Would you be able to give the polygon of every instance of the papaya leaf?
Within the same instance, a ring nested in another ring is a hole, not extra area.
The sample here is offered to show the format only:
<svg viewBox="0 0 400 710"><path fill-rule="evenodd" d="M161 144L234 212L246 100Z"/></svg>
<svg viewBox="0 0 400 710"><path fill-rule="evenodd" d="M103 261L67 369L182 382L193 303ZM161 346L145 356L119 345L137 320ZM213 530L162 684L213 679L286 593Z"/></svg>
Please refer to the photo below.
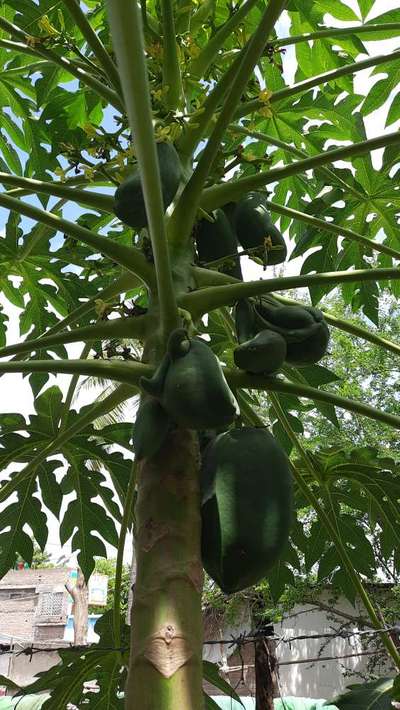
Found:
<svg viewBox="0 0 400 710"><path fill-rule="evenodd" d="M29 564L32 563L33 549L32 534L43 551L46 544L48 536L47 519L37 495L35 476L26 479L16 489L17 501L11 503L0 512L0 548L1 552L0 563L0 577L4 576L8 570L12 568L19 556ZM59 485L53 477L53 486ZM31 532L27 531L27 525Z"/></svg>
<svg viewBox="0 0 400 710"><path fill-rule="evenodd" d="M124 653L117 649L110 650L114 643L113 636L111 632L112 621L110 617L111 612L106 612L96 624L96 632L101 635L98 644L90 645L80 651L76 648L60 651L60 663L46 671L38 673L35 681L23 689L23 695L51 690L50 698L41 706L47 710L58 710L71 702L78 707L86 707L97 710L123 710L123 692L126 676L125 666L126 660ZM88 692L83 685L90 681L95 681L99 689L94 692ZM128 646L129 628L123 624L123 631L122 646Z"/></svg>
<svg viewBox="0 0 400 710"><path fill-rule="evenodd" d="M382 678L364 684L350 685L348 691L334 699L326 703L334 705L340 710L360 710L361 707L364 710L392 710L393 690L393 678Z"/></svg>
<svg viewBox="0 0 400 710"><path fill-rule="evenodd" d="M220 708L218 704L213 700L213 698L203 691L203 693L205 705L206 710L220 710Z"/></svg>
<svg viewBox="0 0 400 710"><path fill-rule="evenodd" d="M215 664L208 661L203 661L203 678L208 682L223 692L224 694L229 696L238 702L243 706L241 702L240 698L234 689L220 676L218 666Z"/></svg>
<svg viewBox="0 0 400 710"><path fill-rule="evenodd" d="M106 513L105 508L92 500L98 493L98 485L92 481L102 475L91 471L75 458L67 449L65 453L70 465L68 471L62 482L62 488L64 495L72 492L76 492L76 499L70 502L60 524L60 540L63 545L70 539L72 550L78 550L78 562L87 581L94 569L96 556L107 557L106 549L102 537L112 546L117 547L118 543L118 537L113 519Z"/></svg>
<svg viewBox="0 0 400 710"><path fill-rule="evenodd" d="M267 577L269 584L271 595L274 601L277 602L283 593L287 585L294 585L295 579L293 572L287 565L280 561L278 561L270 572Z"/></svg>

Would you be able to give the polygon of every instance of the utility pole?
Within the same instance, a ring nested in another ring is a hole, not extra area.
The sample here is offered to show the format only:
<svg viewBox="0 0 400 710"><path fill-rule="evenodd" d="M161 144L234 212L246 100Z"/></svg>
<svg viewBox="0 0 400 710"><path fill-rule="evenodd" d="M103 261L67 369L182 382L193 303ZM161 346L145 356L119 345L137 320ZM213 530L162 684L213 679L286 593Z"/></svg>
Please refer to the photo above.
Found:
<svg viewBox="0 0 400 710"><path fill-rule="evenodd" d="M82 572L79 567L75 586L68 582L64 585L74 601L72 608L74 628L74 646L82 646L87 644L88 624L88 589Z"/></svg>

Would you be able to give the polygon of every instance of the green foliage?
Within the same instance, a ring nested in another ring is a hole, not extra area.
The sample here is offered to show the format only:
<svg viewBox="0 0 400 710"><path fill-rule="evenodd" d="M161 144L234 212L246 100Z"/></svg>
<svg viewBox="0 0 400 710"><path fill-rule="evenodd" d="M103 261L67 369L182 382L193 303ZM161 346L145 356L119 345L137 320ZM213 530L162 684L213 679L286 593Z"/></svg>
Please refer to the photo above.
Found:
<svg viewBox="0 0 400 710"><path fill-rule="evenodd" d="M125 674L121 669L124 659L124 654L119 650L112 650L115 645L115 639L113 635L112 618L111 612L107 612L96 624L95 630L100 636L99 643L87 647L80 652L75 648L59 651L61 662L54 666L50 670L38 673L37 678L33 683L23 688L24 694L37 693L46 690L51 692L51 697L42 705L47 710L58 710L70 703L98 710L117 710L123 707L122 693L124 688ZM95 680L99 688L99 693L85 691L84 683ZM124 644L128 642L128 627L124 626Z"/></svg>
<svg viewBox="0 0 400 710"><path fill-rule="evenodd" d="M59 343L36 344L28 364L20 351L1 371L27 369L36 411L26 419L9 403L0 417L1 510L0 517L0 575L21 559L33 563L36 544L43 550L49 537L45 507L59 519L62 542L71 541L86 579L106 555L105 542L117 547L120 562L125 534L133 522L129 493L132 421L94 426L95 410L104 416L139 391L137 355L157 370L170 332L182 325L190 334L188 354L169 353L157 378L146 382L177 424L206 430L233 422L236 407L217 360L233 368L236 336L232 310L236 301L236 329L240 345L266 330L245 307L246 284L238 282L232 298L229 273L240 280L244 259L228 263L225 258L236 253L235 226L244 249L261 248L268 274L259 269L254 280L267 292L275 256L284 274L287 236L294 246L289 258L302 257L301 271L313 307L305 306L314 342L304 337L305 352L289 352L277 378L265 381L274 396L253 393L253 374L236 393L242 423L251 427L269 425L306 485L294 491L296 518L281 560L258 587L268 610L294 593L295 572L302 582L330 583L354 602L356 590L343 570L343 554L328 531L330 522L359 579L372 580L382 568L397 582L399 573L399 444L395 429L357 416L335 407L338 395L372 403L377 411L398 415L398 372L393 355L400 352L397 298L400 294L398 221L399 201L398 72L399 51L373 57L370 42L398 36L400 16L394 9L370 20L371 1L288 2L284 23L275 23L283 6L278 1L236 3L214 0L198 3L141 3L145 50L133 64L121 53L138 50L141 34L121 22L121 37L111 36L107 3L5 0L0 17L0 103L3 108L0 138L0 207L11 208L0 243L1 299L0 348L7 344L8 304L16 307L20 338L30 340L60 332ZM118 649L128 644L120 620L126 595L119 606L117 585L115 610L110 596L98 646L79 653L66 649L59 664L30 687L51 690L50 708L83 703L83 681L97 679L101 692L88 698L90 708L118 708L127 660ZM66 366L69 329L118 319L123 320L124 342L111 342L99 337L72 368L76 375L66 397L48 378ZM118 364L131 385L102 408L86 407L77 412L70 407L79 374L92 375L93 356L104 384L121 376ZM196 223L216 240L217 222L206 221L211 213L224 216L220 242L205 254L197 241L200 262L224 260L207 271L196 267L192 230ZM258 192L262 216L246 213L242 220L228 193L232 189L239 202L254 189L262 191L269 185L269 210ZM377 110L386 111L385 124L394 130L379 140L380 156L367 143L366 120ZM302 384L332 393L331 403L317 402L299 395ZM370 71L361 95L354 92L354 75L362 69ZM334 311L331 337L315 306ZM272 390L283 377L294 387L291 395ZM344 145L346 161L332 160L329 149ZM156 138L161 181L150 159ZM296 436L303 441L306 458L292 451ZM287 326L287 349L296 349L292 326ZM322 519L312 509L307 491L316 497ZM257 365L240 362L250 373L265 372ZM134 318L143 317L140 343ZM376 685L377 706L387 698ZM366 689L353 690L363 706ZM120 4L117 14L128 12L133 4ZM33 372L35 360L44 362L40 372ZM276 280L276 298L284 286ZM335 27L352 21L353 29Z"/></svg>
<svg viewBox="0 0 400 710"><path fill-rule="evenodd" d="M393 697L393 678L382 678L378 680L372 681L363 685L355 685L349 686L349 691L331 701L339 710L358 710L363 707L373 710L391 710Z"/></svg>
<svg viewBox="0 0 400 710"><path fill-rule="evenodd" d="M203 673L204 679L215 687L222 691L223 694L228 695L235 700L241 704L240 698L236 692L232 688L221 676L219 673L218 666L215 664L205 661L203 661Z"/></svg>

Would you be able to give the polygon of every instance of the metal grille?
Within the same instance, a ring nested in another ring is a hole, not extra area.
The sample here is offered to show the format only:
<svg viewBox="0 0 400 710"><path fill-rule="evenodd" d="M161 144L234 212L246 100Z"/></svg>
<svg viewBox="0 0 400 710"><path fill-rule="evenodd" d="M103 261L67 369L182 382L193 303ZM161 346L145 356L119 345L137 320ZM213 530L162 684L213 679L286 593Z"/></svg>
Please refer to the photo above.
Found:
<svg viewBox="0 0 400 710"><path fill-rule="evenodd" d="M40 594L40 599L39 614L43 616L61 616L63 609L63 599L64 595L63 592L47 593L48 592Z"/></svg>

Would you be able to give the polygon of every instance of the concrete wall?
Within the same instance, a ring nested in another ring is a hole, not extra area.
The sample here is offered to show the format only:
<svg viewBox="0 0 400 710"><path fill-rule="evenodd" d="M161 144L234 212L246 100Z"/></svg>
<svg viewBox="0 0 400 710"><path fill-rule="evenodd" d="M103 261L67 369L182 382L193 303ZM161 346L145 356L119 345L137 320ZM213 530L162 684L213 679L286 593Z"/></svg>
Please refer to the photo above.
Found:
<svg viewBox="0 0 400 710"><path fill-rule="evenodd" d="M365 639L362 643L358 635L349 638L293 640L290 644L283 641L277 643L276 654L279 664L280 691L283 696L289 696L330 699L343 690L351 683L363 682L359 675L366 672L369 655L361 655L343 659L336 659L340 656L359 653L373 648ZM205 646L203 657L222 666L233 669L225 674L226 678L239 694L245 696L254 695L255 690L254 667L254 644L250 643L243 647L241 654L232 652L228 647L219 645ZM277 635L286 639L294 637L336 632L347 619L309 605L297 605L280 624L275 624L274 628ZM241 632L249 633L251 625L247 617L236 629L230 627L223 629L222 636L214 632L214 639L223 638L238 637ZM335 601L335 609L352 617L364 616L361 609L352 607L346 599L342 597ZM321 594L319 601L326 605L329 609L332 605L330 592ZM390 667L381 665L376 668L377 675L390 675ZM315 659L321 657L334 656L334 660L299 663L308 659ZM205 639L213 638L206 629ZM352 624L348 630L357 630L356 625Z"/></svg>
<svg viewBox="0 0 400 710"><path fill-rule="evenodd" d="M39 672L47 670L55 665L61 660L56 650L50 652L36 653L32 656L26 655L5 654L0 657L1 664L0 667L0 673L4 675L19 685L24 686L31 683ZM17 646L14 650L18 650Z"/></svg>

